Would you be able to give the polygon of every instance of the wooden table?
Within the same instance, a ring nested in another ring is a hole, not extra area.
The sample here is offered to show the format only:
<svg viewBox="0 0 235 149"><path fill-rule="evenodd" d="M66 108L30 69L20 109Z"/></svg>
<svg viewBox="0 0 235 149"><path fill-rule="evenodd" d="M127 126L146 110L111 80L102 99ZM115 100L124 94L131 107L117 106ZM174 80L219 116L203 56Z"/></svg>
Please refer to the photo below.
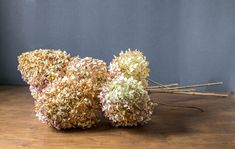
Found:
<svg viewBox="0 0 235 149"><path fill-rule="evenodd" d="M173 105L196 106L202 108L206 112L202 112L193 109L177 108L160 105L156 108L152 117L152 121L147 125L142 127L128 128L113 128L107 121L94 128L86 130L76 129L65 131L58 131L39 122L34 115L34 110L33 99L30 94L27 86L0 86L0 148L39 148L43 149L48 148L107 148L116 149L114 148L128 149L135 148L146 149L150 148L169 149L193 149L191 148L200 149L216 149L235 148L235 99L233 95L228 98L207 97L169 94L156 94L152 96L153 100L161 103L165 103Z"/></svg>

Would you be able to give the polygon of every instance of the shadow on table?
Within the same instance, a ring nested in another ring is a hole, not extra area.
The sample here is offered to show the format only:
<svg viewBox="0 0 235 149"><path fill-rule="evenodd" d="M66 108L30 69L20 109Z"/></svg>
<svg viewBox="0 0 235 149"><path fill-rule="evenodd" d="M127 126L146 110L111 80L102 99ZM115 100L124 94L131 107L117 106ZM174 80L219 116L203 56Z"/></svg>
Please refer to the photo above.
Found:
<svg viewBox="0 0 235 149"><path fill-rule="evenodd" d="M130 127L120 127L116 128L112 126L110 122L106 120L102 120L102 124L101 122L97 127L92 127L94 128L84 130L80 129L74 129L58 131L58 132L67 133L93 133L104 132L119 131L123 131L131 133L134 133L142 135L158 136L175 134L184 133L190 132L190 129L186 126L188 126L190 122L192 117L196 117L201 115L202 113L198 111L188 112L191 114L187 115L185 110L178 112L178 110L174 109L166 110L159 108L154 111L154 116L152 117L152 121L148 124L144 126ZM56 131L58 130L53 130Z"/></svg>
<svg viewBox="0 0 235 149"><path fill-rule="evenodd" d="M114 132L112 131L119 132L126 132L134 134L155 137L165 137L173 135L194 133L202 128L197 128L197 127L209 120L210 124L210 117L212 121L215 117L213 117L217 111L217 113L226 109L230 103L219 99L215 98L211 100L206 97L201 97L189 98L188 100L186 96L180 99L164 101L170 104L175 104L189 106L196 106L201 108L205 110L205 112L200 112L199 110L193 109L181 108L162 106L161 105L154 109L154 113L151 120L148 124L144 126L130 127L121 127L117 128L113 127L110 122L104 119L102 121L98 126L93 128L84 130L80 129L75 129L60 131L58 132L67 133L89 133ZM161 99L160 102L164 102Z"/></svg>

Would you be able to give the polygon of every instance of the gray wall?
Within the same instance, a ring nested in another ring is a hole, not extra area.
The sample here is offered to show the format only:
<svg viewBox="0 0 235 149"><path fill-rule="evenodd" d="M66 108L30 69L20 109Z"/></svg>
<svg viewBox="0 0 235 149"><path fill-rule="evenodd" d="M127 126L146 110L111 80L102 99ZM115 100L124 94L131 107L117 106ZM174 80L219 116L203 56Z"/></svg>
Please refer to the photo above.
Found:
<svg viewBox="0 0 235 149"><path fill-rule="evenodd" d="M143 51L150 61L151 73L151 77L163 83L178 82L183 84L198 83L212 81L225 81L225 87L212 87L216 90L227 89L235 90L235 0L0 0L0 84L24 84L17 69L17 57L20 53L38 48L59 48L64 49L74 55L87 56L91 56L102 59L108 62L112 59L112 56L120 51L129 48L138 48Z"/></svg>

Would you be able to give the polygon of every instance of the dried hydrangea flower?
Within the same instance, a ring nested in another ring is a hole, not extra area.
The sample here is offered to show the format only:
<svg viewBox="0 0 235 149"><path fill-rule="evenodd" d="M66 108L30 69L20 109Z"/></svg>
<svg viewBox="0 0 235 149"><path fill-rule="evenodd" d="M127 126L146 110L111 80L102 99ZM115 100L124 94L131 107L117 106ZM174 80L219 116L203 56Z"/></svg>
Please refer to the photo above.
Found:
<svg viewBox="0 0 235 149"><path fill-rule="evenodd" d="M86 57L82 59L81 59L78 57L74 57L70 62L67 67L66 74L67 77L79 80L85 78L90 78L93 82L93 86L96 87L97 87L97 91L100 89L107 80L108 76L107 66L105 62L101 60L92 58L90 57Z"/></svg>
<svg viewBox="0 0 235 149"><path fill-rule="evenodd" d="M145 88L146 87L148 86L148 82L146 79L149 75L149 71L150 71L148 67L149 63L146 59L146 58L143 54L143 53L138 50L135 50L131 51L130 49L124 52L123 51L118 55L120 56L115 57L110 64L109 69L110 73L114 76L123 73L127 78L132 77L137 80L141 81Z"/></svg>
<svg viewBox="0 0 235 149"><path fill-rule="evenodd" d="M35 107L36 115L39 119L41 121L57 129L65 129L74 128L78 127L83 129L91 127L99 122L99 104L94 90L92 80L88 78L79 80L71 79L65 76L64 78L55 80L45 88L43 90L41 95L35 102Z"/></svg>
<svg viewBox="0 0 235 149"><path fill-rule="evenodd" d="M42 91L44 89L40 89L34 86L31 86L30 84L29 88L31 95L34 99L39 99L40 95L41 97Z"/></svg>
<svg viewBox="0 0 235 149"><path fill-rule="evenodd" d="M40 49L24 53L17 57L19 62L18 69L22 75L22 77L27 83L36 88L38 89L36 90L41 90L46 87L48 83L49 83L53 80L60 77L63 77L65 73L65 68L67 65L70 59L70 55L69 55L64 51L59 50L41 49Z"/></svg>
<svg viewBox="0 0 235 149"><path fill-rule="evenodd" d="M132 77L127 78L123 75L119 75L114 78L111 82L109 82L103 87L99 97L100 97L102 106L102 111L104 111L104 115L110 120L112 121L114 126L135 126L139 124L142 125L148 122L149 121L153 111L153 104L148 94L144 89L144 87L141 82L136 80Z"/></svg>
<svg viewBox="0 0 235 149"><path fill-rule="evenodd" d="M97 96L100 91L100 87L104 84L107 79L108 72L106 65L102 60L94 59L89 57L82 59L78 57L72 57L66 68L66 72L63 78L56 79L50 84L45 88L44 88L40 94L33 88L31 88L32 92L32 95L37 97L35 103L36 115L40 121L44 122L53 127L57 129L65 129L78 127L83 129L91 127L99 122L99 112L101 107Z"/></svg>

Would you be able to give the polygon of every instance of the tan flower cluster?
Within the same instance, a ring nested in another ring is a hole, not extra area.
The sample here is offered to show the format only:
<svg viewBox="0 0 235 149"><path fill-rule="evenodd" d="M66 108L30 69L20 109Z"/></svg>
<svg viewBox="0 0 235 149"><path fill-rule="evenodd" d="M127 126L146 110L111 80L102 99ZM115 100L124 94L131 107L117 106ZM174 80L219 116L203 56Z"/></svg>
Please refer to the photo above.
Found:
<svg viewBox="0 0 235 149"><path fill-rule="evenodd" d="M107 83L102 89L100 95L102 106L102 110L104 111L105 115L108 119L112 121L114 126L137 126L138 124L142 125L146 123L150 120L151 120L151 116L153 111L153 103L152 103L148 94L144 89L144 87L141 82L136 80L132 77L127 78L123 75L117 75L112 81Z"/></svg>
<svg viewBox="0 0 235 149"><path fill-rule="evenodd" d="M128 49L128 50L124 52L122 50L118 57L115 56L115 57L110 64L109 69L110 72L112 76L121 75L119 74L124 74L124 76L128 78L131 77L132 77L137 80L142 82L145 88L146 87L148 86L148 82L146 79L149 75L149 71L150 71L148 67L149 63L146 59L146 58L143 54L143 53L136 49L137 50L132 50Z"/></svg>
<svg viewBox="0 0 235 149"><path fill-rule="evenodd" d="M70 55L65 52L65 51L58 50L42 49L38 49L40 50L29 51L31 52L26 52L22 54L18 57L18 63L19 61L18 69L21 73L22 74L22 78L29 84L38 90L40 90L47 86L47 84L51 82L57 78L63 77L65 73L65 68L70 60Z"/></svg>
<svg viewBox="0 0 235 149"><path fill-rule="evenodd" d="M93 83L91 79L82 79L80 80L70 79L65 76L62 80L61 78L48 85L44 90L43 88L43 94L39 98L39 99L35 101L35 107L36 115L39 119L41 121L57 129L62 129L75 128L77 127L85 129L85 128L89 128L95 125L99 122L99 113L100 107L99 102L96 97L96 93L93 87Z"/></svg>
<svg viewBox="0 0 235 149"><path fill-rule="evenodd" d="M82 59L78 57L71 57L64 52L46 49L42 49L24 53L18 57L19 63L18 68L22 74L23 78L30 86L31 95L35 98L35 107L36 115L39 119L41 121L57 129L65 129L77 127L84 128L89 128L98 123L99 119L100 103L97 97L101 88L107 79L108 75L106 64L101 60L90 58L86 58Z"/></svg>
<svg viewBox="0 0 235 149"><path fill-rule="evenodd" d="M109 71L108 72L106 64L103 60L94 59L90 57L81 58L77 56L76 57L72 57L68 54L59 50L40 49L33 51L24 53L18 57L19 64L18 68L22 75L22 77L30 86L31 95L35 98L35 107L36 115L39 120L57 129L80 128L89 128L95 125L100 121L99 114L101 107L105 114L105 116L113 122L114 126L135 126L139 124L142 125L149 121L153 110L153 104L151 101L145 88L147 86L147 82L146 78L149 74L148 63L142 53L138 50L122 52L111 62Z"/></svg>
<svg viewBox="0 0 235 149"><path fill-rule="evenodd" d="M82 59L78 58L80 57L74 57L70 62L67 67L66 76L70 77L68 78L73 78L79 80L85 78L90 78L93 82L93 86L97 87L97 90L99 90L103 85L106 81L109 75L107 70L107 66L105 62L101 60L92 58L90 57L86 57Z"/></svg>

